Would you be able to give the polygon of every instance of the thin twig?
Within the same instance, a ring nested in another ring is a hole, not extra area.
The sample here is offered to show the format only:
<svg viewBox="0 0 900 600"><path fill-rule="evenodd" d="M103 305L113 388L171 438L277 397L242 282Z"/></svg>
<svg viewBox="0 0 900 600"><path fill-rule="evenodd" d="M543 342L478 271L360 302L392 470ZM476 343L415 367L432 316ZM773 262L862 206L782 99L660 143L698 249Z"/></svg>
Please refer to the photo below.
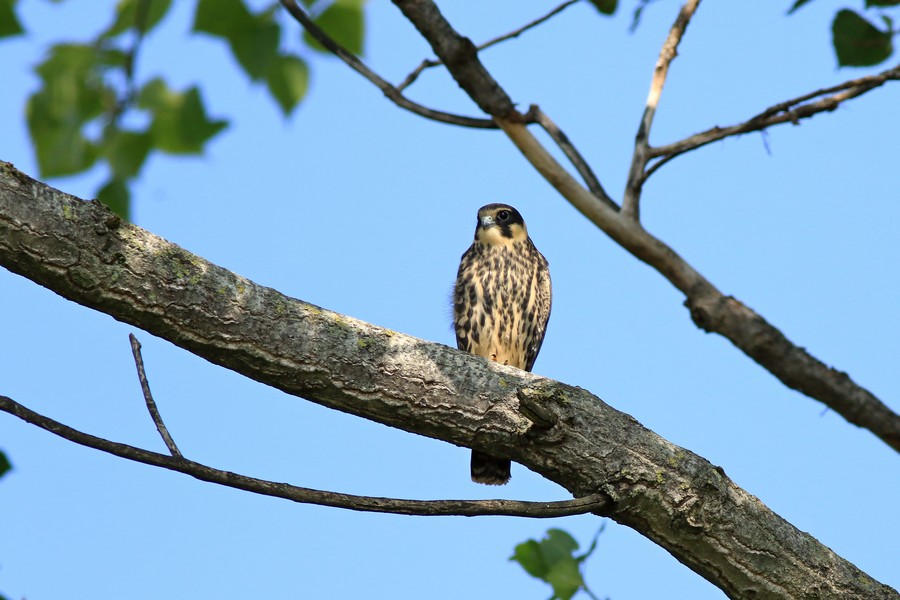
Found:
<svg viewBox="0 0 900 600"><path fill-rule="evenodd" d="M460 126L475 128L496 129L497 125L492 120L459 115L431 109L408 99L398 89L375 73L354 55L341 46L320 28L315 23L305 11L293 0L281 0L281 3L291 15L310 35L354 70L362 75L380 89L384 95L398 106L428 119Z"/></svg>
<svg viewBox="0 0 900 600"><path fill-rule="evenodd" d="M607 193L585 159L581 155L563 131L536 105L531 105L526 116L529 120L534 119L555 142L576 169L586 184L589 190L603 202L618 211L619 207Z"/></svg>
<svg viewBox="0 0 900 600"><path fill-rule="evenodd" d="M892 80L900 80L900 64L877 74L850 80L834 86L823 88L771 106L753 117L741 123L726 127L714 127L671 144L650 149L648 159L659 158L646 172L645 178L650 176L665 163L677 156L724 138L745 133L762 130L775 125L786 123L798 124L801 119L809 118L819 113L832 111L845 101L859 96Z"/></svg>
<svg viewBox="0 0 900 600"><path fill-rule="evenodd" d="M644 172L649 156L649 136L655 114L667 76L669 66L677 55L677 48L701 0L688 0L681 9L662 47L655 67L645 108L635 139L635 147L624 194L622 211L624 215L635 220L639 220L639 206L643 183L646 177Z"/></svg>
<svg viewBox="0 0 900 600"><path fill-rule="evenodd" d="M508 33L494 38L477 46L477 51L481 51L500 43L519 36L526 31L539 25L550 19L572 5L580 0L567 0L546 14ZM406 77L402 83L396 87L400 92L416 81L418 77L425 69L438 66L444 63L438 59L425 59Z"/></svg>
<svg viewBox="0 0 900 600"><path fill-rule="evenodd" d="M403 91L418 79L419 76L425 69L438 66L442 64L442 61L435 59L423 59L421 63L407 75L401 83L396 86L397 91Z"/></svg>
<svg viewBox="0 0 900 600"><path fill-rule="evenodd" d="M149 383L146 376L144 365L141 353L141 345L137 339L133 334L129 334L129 338L136 367L145 402L152 419L159 433L170 452L175 457L182 458L183 456L169 433L159 412L150 390Z"/></svg>
<svg viewBox="0 0 900 600"><path fill-rule="evenodd" d="M485 515L548 518L589 513L601 514L611 506L610 499L604 494L597 494L565 501L547 502L531 502L511 500L412 500L352 495L306 488L255 478L217 469L177 456L170 456L103 439L74 429L33 411L0 394L0 410L72 442L130 460L183 473L203 481L301 503L341 508L359 511L427 516L480 516Z"/></svg>

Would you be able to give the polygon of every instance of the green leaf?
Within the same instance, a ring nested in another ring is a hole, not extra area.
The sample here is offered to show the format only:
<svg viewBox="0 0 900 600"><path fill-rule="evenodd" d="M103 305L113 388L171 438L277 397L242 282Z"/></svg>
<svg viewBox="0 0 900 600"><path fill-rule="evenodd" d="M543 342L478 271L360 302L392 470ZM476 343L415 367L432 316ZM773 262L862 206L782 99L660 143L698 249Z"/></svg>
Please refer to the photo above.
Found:
<svg viewBox="0 0 900 600"><path fill-rule="evenodd" d="M150 131L154 145L163 151L175 154L200 154L206 142L227 126L227 120L210 120L206 113L199 90L195 86L182 93L171 91L162 79L157 78L145 85L138 98L139 107L150 111L154 114Z"/></svg>
<svg viewBox="0 0 900 600"><path fill-rule="evenodd" d="M230 34L229 41L233 54L249 77L253 80L258 80L266 76L271 64L278 56L278 49L281 31L270 12L250 17L243 26Z"/></svg>
<svg viewBox="0 0 900 600"><path fill-rule="evenodd" d="M242 0L199 0L197 6L193 28L194 32L202 32L228 39L234 31L239 30L252 16Z"/></svg>
<svg viewBox="0 0 900 600"><path fill-rule="evenodd" d="M233 54L242 68L252 80L259 80L265 77L271 64L277 58L281 31L274 18L275 8L273 7L258 14L252 14L241 0L200 0L195 15L194 30L220 37L228 41Z"/></svg>
<svg viewBox="0 0 900 600"><path fill-rule="evenodd" d="M133 28L139 31L146 33L153 29L166 15L171 5L171 0L120 0L116 9L116 18L113 24L101 35L112 37Z"/></svg>
<svg viewBox="0 0 900 600"><path fill-rule="evenodd" d="M571 535L564 531L559 529L552 528L547 530L547 536L541 542L541 550L545 561L550 567L561 560L572 557L573 552L578 549L578 544Z"/></svg>
<svg viewBox="0 0 900 600"><path fill-rule="evenodd" d="M866 0L865 4L866 8L875 7L887 7L900 5L900 0Z"/></svg>
<svg viewBox="0 0 900 600"><path fill-rule="evenodd" d="M515 546L514 554L509 560L518 562L523 568L528 573L534 577L545 580L548 570L547 566L544 561L539 543L532 539Z"/></svg>
<svg viewBox="0 0 900 600"><path fill-rule="evenodd" d="M364 0L337 0L314 19L315 23L321 28L340 45L352 54L361 55L363 51L364 33L364 17L363 6ZM303 37L306 44L317 51L329 53L320 43L312 38L308 33L304 32Z"/></svg>
<svg viewBox="0 0 900 600"><path fill-rule="evenodd" d="M12 469L12 465L3 451L0 451L0 477L2 477L8 472Z"/></svg>
<svg viewBox="0 0 900 600"><path fill-rule="evenodd" d="M600 12L607 15L613 15L617 8L618 0L589 0L595 7Z"/></svg>
<svg viewBox="0 0 900 600"><path fill-rule="evenodd" d="M115 176L120 179L127 180L137 176L151 148L153 140L151 135L147 132L138 132L116 129L109 132L105 137L101 150Z"/></svg>
<svg viewBox="0 0 900 600"><path fill-rule="evenodd" d="M114 177L107 182L97 193L97 199L107 206L125 220L130 220L130 193L125 181Z"/></svg>
<svg viewBox="0 0 900 600"><path fill-rule="evenodd" d="M298 57L290 55L277 56L275 61L271 64L266 74L266 80L271 94L276 100L285 116L289 115L304 96L308 90L309 71L306 63Z"/></svg>
<svg viewBox="0 0 900 600"><path fill-rule="evenodd" d="M893 52L891 32L885 32L880 30L854 11L843 9L837 13L832 24L832 31L833 43L838 60L840 66L870 66L878 64L886 60Z"/></svg>
<svg viewBox="0 0 900 600"><path fill-rule="evenodd" d="M577 562L570 555L567 559L561 560L554 564L546 576L546 580L553 588L554 594L551 599L569 600L584 584Z"/></svg>
<svg viewBox="0 0 900 600"><path fill-rule="evenodd" d="M811 0L796 0L789 10L787 14L791 14L801 7L805 4L809 2Z"/></svg>
<svg viewBox="0 0 900 600"><path fill-rule="evenodd" d="M14 7L14 0L0 0L0 38L13 36L24 33L24 29L21 24L16 14Z"/></svg>

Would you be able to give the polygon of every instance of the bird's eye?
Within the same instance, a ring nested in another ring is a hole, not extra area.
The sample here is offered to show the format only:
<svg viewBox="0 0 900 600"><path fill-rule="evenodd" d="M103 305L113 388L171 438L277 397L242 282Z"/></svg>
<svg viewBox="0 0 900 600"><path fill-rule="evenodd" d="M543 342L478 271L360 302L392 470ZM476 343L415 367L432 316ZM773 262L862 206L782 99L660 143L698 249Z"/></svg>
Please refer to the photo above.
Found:
<svg viewBox="0 0 900 600"><path fill-rule="evenodd" d="M507 210L502 210L497 213L497 219L502 222L508 220L510 216L510 212Z"/></svg>

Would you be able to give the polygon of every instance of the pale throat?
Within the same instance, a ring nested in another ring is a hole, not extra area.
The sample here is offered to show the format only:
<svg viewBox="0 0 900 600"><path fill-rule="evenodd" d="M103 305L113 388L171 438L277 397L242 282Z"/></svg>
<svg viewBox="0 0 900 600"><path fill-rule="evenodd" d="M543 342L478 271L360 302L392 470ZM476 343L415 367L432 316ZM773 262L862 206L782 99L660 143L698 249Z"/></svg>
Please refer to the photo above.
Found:
<svg viewBox="0 0 900 600"><path fill-rule="evenodd" d="M528 236L527 232L524 227L516 226L512 227L512 237L507 237L502 234L502 229L498 226L493 226L486 229L482 228L478 229L476 236L477 241L483 244L494 246L503 246L512 247L514 244L524 242Z"/></svg>

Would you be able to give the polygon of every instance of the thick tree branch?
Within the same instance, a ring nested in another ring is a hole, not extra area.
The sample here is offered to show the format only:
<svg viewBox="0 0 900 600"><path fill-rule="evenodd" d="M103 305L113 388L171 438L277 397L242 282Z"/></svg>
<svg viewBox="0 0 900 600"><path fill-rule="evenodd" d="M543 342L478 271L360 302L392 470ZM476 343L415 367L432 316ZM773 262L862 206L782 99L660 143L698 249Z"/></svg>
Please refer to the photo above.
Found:
<svg viewBox="0 0 900 600"><path fill-rule="evenodd" d="M352 495L307 488L255 478L217 469L186 459L180 454L170 456L103 439L74 429L31 410L7 397L0 395L0 410L69 441L126 459L186 474L200 480L228 487L302 503L360 511L422 516L511 516L537 518L550 518L582 514L590 512L601 513L610 503L603 494L557 502L530 502L500 499L489 500L412 500Z"/></svg>
<svg viewBox="0 0 900 600"><path fill-rule="evenodd" d="M786 123L798 124L802 120L823 112L829 112L837 109L842 103L879 87L889 81L900 80L900 64L881 73L847 81L838 85L814 91L769 107L753 117L741 123L725 127L715 127L670 144L649 149L648 158L658 158L646 172L644 180L671 159L705 145L728 137L766 129L775 125Z"/></svg>
<svg viewBox="0 0 900 600"><path fill-rule="evenodd" d="M602 512L644 534L733 597L839 598L899 598L895 590L876 582L810 536L790 525L702 458L663 439L586 391L362 322L283 295L238 276L118 218L99 203L79 200L25 176L6 163L0 163L0 264L70 299L142 328L211 361L282 390L326 406L408 431L510 458L556 482L579 497L603 494L610 502ZM605 214L617 214L584 189L582 194ZM172 465L184 464L178 457L158 454L156 460Z"/></svg>
<svg viewBox="0 0 900 600"><path fill-rule="evenodd" d="M643 183L646 177L645 168L650 155L649 136L655 114L667 76L670 64L677 55L677 48L701 0L688 0L681 9L663 45L655 67L645 108L635 139L635 145L624 194L622 209L623 215L634 220L639 220L639 204Z"/></svg>
<svg viewBox="0 0 900 600"><path fill-rule="evenodd" d="M830 367L790 341L782 332L737 299L725 295L673 250L643 229L638 221L619 212L580 185L547 151L526 128L520 115L505 102L508 98L497 83L478 61L477 56L463 52L465 39L453 30L430 0L393 0L428 41L463 88L501 127L532 165L567 200L626 250L658 271L686 296L685 302L695 323L706 331L719 333L788 386L820 401L852 423L870 430L892 448L900 452L900 417L870 392L852 381L847 374ZM465 58L475 64L465 64Z"/></svg>

